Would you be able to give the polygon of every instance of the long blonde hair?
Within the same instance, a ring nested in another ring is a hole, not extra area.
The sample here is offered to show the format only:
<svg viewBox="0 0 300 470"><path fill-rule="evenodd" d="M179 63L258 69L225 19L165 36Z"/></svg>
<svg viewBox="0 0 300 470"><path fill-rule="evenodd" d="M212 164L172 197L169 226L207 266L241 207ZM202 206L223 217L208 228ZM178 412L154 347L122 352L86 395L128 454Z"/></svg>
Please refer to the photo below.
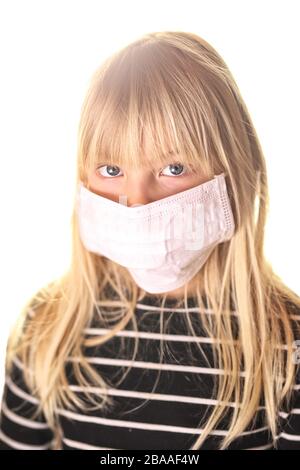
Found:
<svg viewBox="0 0 300 470"><path fill-rule="evenodd" d="M224 172L235 221L235 232L232 239L218 245L197 275L197 291L195 295L200 318L209 336L218 339L214 345L215 361L224 371L216 380L217 403L191 449L199 449L208 435L227 412L230 401L235 403L228 432L220 444L220 449L224 449L241 434L255 416L262 396L265 404L265 419L275 441L279 407L290 400L296 373L293 346L295 335L292 326L290 302L300 308L300 299L273 271L264 254L264 235L269 199L266 165L262 149L248 111L232 75L224 61L212 46L199 36L188 32L168 31L147 34L110 56L93 75L82 107L78 133L77 173L72 218L72 255L70 265L64 275L45 286L27 301L10 335L7 347L6 369L8 373L16 354L23 364L26 382L39 399L38 412L42 411L54 432L59 436L57 409L65 406L72 409L76 406L83 410L103 409L112 405L105 381L84 355L84 349L102 344L113 337L131 321L136 326L134 315L136 304L146 293L136 285L128 271L110 260L85 250L79 235L76 213L76 192L79 180L88 185L87 174L101 160L113 164L127 164L136 167L147 164L140 158L145 136L150 139L149 164L166 163L171 149L181 154L181 161L208 176ZM90 408L68 386L65 362L72 355L80 359L72 362L72 371L79 385L102 387L104 392L95 396L86 389L85 394L94 407ZM109 334L91 338L84 338L84 331L96 316L98 325L111 327ZM231 322L232 304L237 314L238 342ZM211 323L203 312L207 307L213 310L215 322ZM174 307L187 304L187 283L183 296ZM167 295L162 295L160 306L164 306ZM194 334L193 326L187 321L190 332ZM241 383L241 368L245 376ZM203 292L207 303L203 303Z"/></svg>

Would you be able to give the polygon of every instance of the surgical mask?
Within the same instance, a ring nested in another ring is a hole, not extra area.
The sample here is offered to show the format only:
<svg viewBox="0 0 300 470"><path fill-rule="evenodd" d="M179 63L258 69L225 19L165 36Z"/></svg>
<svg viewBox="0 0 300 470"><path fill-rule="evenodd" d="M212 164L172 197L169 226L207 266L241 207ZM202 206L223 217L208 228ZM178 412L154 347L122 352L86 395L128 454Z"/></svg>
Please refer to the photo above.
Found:
<svg viewBox="0 0 300 470"><path fill-rule="evenodd" d="M235 226L225 181L225 176L223 172L207 182L145 205L128 206L124 203L116 202L92 192L80 182L77 195L77 213L81 240L87 250L103 256L127 268L137 285L149 293L156 294L170 291L183 286L192 279L202 267L216 246L232 237Z"/></svg>

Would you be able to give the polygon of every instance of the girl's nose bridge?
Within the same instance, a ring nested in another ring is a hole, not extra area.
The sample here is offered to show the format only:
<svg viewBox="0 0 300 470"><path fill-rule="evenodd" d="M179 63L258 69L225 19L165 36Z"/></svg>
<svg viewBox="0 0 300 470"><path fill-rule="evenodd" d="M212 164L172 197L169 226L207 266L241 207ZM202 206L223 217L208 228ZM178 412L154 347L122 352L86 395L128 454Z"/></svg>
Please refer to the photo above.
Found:
<svg viewBox="0 0 300 470"><path fill-rule="evenodd" d="M144 205L156 199L153 196L153 184L154 186L153 175L149 172L133 172L128 179L127 184L125 190L127 198L127 205L130 206L137 204Z"/></svg>

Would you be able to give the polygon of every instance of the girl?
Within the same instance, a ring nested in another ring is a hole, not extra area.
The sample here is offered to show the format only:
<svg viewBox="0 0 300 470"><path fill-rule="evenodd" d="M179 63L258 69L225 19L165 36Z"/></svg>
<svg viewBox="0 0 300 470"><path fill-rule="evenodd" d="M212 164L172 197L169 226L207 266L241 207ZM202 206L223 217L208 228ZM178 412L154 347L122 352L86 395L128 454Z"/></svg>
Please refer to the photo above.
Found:
<svg viewBox="0 0 300 470"><path fill-rule="evenodd" d="M247 108L225 62L211 45L197 35L183 32L156 32L144 36L108 58L93 76L83 105L78 135L77 179L72 220L72 260L66 273L36 293L27 303L9 338L6 359L6 379L2 403L0 437L3 449L300 449L300 404L299 341L300 299L273 271L264 254L264 234L269 198L265 158Z"/></svg>

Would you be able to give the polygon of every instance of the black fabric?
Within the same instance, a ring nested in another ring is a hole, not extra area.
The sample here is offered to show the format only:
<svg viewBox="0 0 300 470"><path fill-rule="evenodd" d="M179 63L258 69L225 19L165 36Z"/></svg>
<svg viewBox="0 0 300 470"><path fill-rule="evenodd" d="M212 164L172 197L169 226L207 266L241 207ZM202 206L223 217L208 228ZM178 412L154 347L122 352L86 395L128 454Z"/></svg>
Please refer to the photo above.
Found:
<svg viewBox="0 0 300 470"><path fill-rule="evenodd" d="M134 329L131 323L119 334L103 345L93 348L85 348L84 353L111 387L113 406L105 411L96 410L84 413L80 410L57 410L62 434L62 449L102 449L157 450L190 449L201 431L201 426L215 405L214 387L216 378L222 371L215 369L212 343L206 337L192 299L189 299L189 310L173 309L170 298L162 313L157 306L157 299L147 296L138 303L135 316L140 334L135 362L131 363L134 351L135 340L131 333ZM22 364L16 359L11 377L6 377L0 419L0 449L28 449L43 450L52 448L54 436L43 415L36 418L31 417L37 406L37 400L24 383ZM279 449L300 449L300 378L298 373L292 399L287 409L278 411L280 426L276 442ZM269 430L265 424L265 411L262 407L246 430L227 449L275 449ZM234 408L229 406L225 415L214 432L206 439L202 449L217 449L222 438L227 432L229 420ZM196 333L201 340L201 352L188 332L185 316L190 318ZM70 386L78 385L72 372L72 358L68 359L66 366ZM93 335L99 327L96 321L91 328L84 329L86 337ZM124 373L129 368L129 372L124 380L119 383ZM82 391L76 391L78 395L86 399ZM293 315L300 317L300 312L293 311ZM207 310L206 315L213 317ZM162 338L161 334L170 335Z"/></svg>

